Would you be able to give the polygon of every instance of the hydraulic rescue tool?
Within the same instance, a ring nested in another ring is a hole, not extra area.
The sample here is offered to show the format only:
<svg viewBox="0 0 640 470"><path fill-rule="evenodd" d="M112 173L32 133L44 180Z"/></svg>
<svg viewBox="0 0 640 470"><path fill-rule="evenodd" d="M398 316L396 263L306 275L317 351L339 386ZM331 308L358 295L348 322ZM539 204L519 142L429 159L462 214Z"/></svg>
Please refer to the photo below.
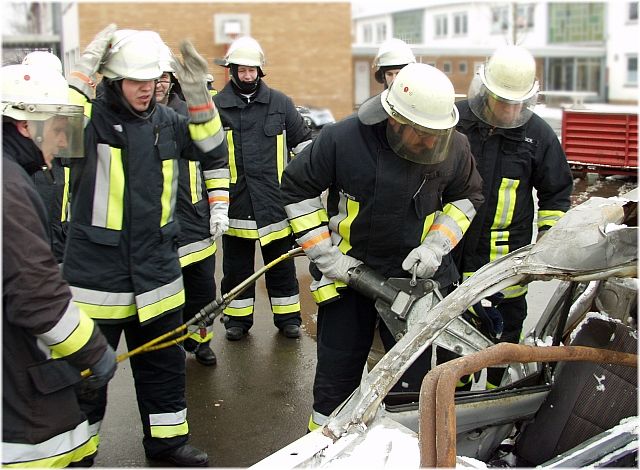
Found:
<svg viewBox="0 0 640 470"><path fill-rule="evenodd" d="M176 335L186 330L193 325L204 328L212 324L215 319L230 303L234 299L245 290L261 276L278 263L287 259L304 254L302 248L296 248L290 250L259 269L250 276L227 293L223 294L220 298L213 301L206 305L190 320L176 328L132 350L117 356L117 362L121 362L130 357L137 354L164 348L181 342L192 334L190 331L177 337ZM91 376L91 369L86 369L80 374L84 378Z"/></svg>

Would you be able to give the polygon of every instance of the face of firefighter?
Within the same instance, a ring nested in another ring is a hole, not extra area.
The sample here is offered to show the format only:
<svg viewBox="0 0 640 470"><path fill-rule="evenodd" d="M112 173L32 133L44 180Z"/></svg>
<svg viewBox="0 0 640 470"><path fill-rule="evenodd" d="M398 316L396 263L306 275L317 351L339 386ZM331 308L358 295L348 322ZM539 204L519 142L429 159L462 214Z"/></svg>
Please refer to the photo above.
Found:
<svg viewBox="0 0 640 470"><path fill-rule="evenodd" d="M395 153L402 158L420 164L436 164L441 162L447 158L449 146L453 129L434 130L415 127L409 123L400 122L393 118L389 118L387 122L387 131L386 133L389 144Z"/></svg>
<svg viewBox="0 0 640 470"><path fill-rule="evenodd" d="M134 110L139 112L143 112L147 110L154 95L155 91L155 80L139 81L130 80L125 78L122 84L122 92L125 99Z"/></svg>
<svg viewBox="0 0 640 470"><path fill-rule="evenodd" d="M401 67L399 68L386 70L384 74L384 79L387 87L390 87L395 78L400 71Z"/></svg>
<svg viewBox="0 0 640 470"><path fill-rule="evenodd" d="M69 143L67 134L68 130L68 118L61 116L55 116L44 122L43 127L41 148L47 166L51 167L51 161L63 151L68 148Z"/></svg>
<svg viewBox="0 0 640 470"><path fill-rule="evenodd" d="M258 67L253 66L249 66L239 65L238 68L238 77L241 82L251 83L256 81L258 77Z"/></svg>
<svg viewBox="0 0 640 470"><path fill-rule="evenodd" d="M163 104L167 104L169 92L171 87L171 81L170 76L168 72L163 72L162 76L156 81L155 88L155 97L157 102Z"/></svg>
<svg viewBox="0 0 640 470"><path fill-rule="evenodd" d="M495 123L497 127L503 127L508 128L513 127L513 123L519 120L524 104L525 103L510 103L499 100L492 96L488 96L486 105L488 113L492 117L491 121Z"/></svg>

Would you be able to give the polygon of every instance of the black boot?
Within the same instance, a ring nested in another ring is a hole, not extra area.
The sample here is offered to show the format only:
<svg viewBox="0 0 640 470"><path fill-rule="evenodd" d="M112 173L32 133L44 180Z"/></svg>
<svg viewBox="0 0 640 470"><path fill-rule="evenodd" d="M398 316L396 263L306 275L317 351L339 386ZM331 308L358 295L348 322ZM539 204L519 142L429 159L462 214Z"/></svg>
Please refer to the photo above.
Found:
<svg viewBox="0 0 640 470"><path fill-rule="evenodd" d="M162 461L171 464L171 466L180 467L206 467L209 463L208 455L204 452L186 443L185 445L157 455L151 456L147 454L148 459Z"/></svg>
<svg viewBox="0 0 640 470"><path fill-rule="evenodd" d="M212 350L209 345L210 341L205 341L207 342L200 343L195 352L195 356L197 361L201 364L207 366L211 366L216 365L217 361L216 355Z"/></svg>

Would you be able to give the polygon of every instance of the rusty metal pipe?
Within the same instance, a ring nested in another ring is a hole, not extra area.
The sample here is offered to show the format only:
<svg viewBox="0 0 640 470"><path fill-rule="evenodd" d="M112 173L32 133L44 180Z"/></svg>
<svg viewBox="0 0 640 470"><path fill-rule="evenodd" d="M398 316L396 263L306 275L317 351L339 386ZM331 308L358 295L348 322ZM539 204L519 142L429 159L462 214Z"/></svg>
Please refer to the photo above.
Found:
<svg viewBox="0 0 640 470"><path fill-rule="evenodd" d="M637 355L602 349L579 346L538 347L507 343L500 343L477 353L456 359L437 366L426 375L421 386L419 408L420 412L419 425L420 467L456 467L456 421L454 396L456 384L460 377L496 365L517 362L521 363L563 361L585 361L618 364L631 367L637 367Z"/></svg>

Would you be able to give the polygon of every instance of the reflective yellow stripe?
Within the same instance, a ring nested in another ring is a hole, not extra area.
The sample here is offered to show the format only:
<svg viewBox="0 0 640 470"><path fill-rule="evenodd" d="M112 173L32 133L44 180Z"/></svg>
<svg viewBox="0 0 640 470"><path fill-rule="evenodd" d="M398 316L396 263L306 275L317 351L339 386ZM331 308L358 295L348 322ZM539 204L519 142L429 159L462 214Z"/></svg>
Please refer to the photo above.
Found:
<svg viewBox="0 0 640 470"><path fill-rule="evenodd" d="M338 246L338 247L342 253L348 253L352 247L350 243L350 230L352 224L359 212L359 203L346 197L345 216L338 224L338 232L342 238Z"/></svg>
<svg viewBox="0 0 640 470"><path fill-rule="evenodd" d="M213 136L217 133L221 131L222 125L220 118L217 113L212 119L204 123L189 123L189 130L192 140L197 141L201 141Z"/></svg>
<svg viewBox="0 0 640 470"><path fill-rule="evenodd" d="M313 415L311 415L309 419L308 428L308 430L312 432L321 427L321 425L317 424L313 421Z"/></svg>
<svg viewBox="0 0 640 470"><path fill-rule="evenodd" d="M311 291L311 294L315 302L320 305L326 302L339 296L337 289L336 283L332 283Z"/></svg>
<svg viewBox="0 0 640 470"><path fill-rule="evenodd" d="M202 260L207 258L212 255L216 253L217 249L217 245L214 243L201 250L195 252L189 253L179 258L181 268Z"/></svg>
<svg viewBox="0 0 640 470"><path fill-rule="evenodd" d="M229 129L226 133L227 142L228 150L229 166L230 174L230 183L234 185L237 181L237 169L235 159L235 150L233 138L233 131Z"/></svg>
<svg viewBox="0 0 640 470"><path fill-rule="evenodd" d="M503 294L505 299L511 299L522 296L527 294L528 290L528 286L514 285L516 286L511 286L501 290L502 295Z"/></svg>
<svg viewBox="0 0 640 470"><path fill-rule="evenodd" d="M516 203L517 189L519 185L519 180L503 178L499 190L496 211L491 229L492 230L490 244L489 260L493 261L509 253L508 247L509 231L503 229L508 228L511 224Z"/></svg>
<svg viewBox="0 0 640 470"><path fill-rule="evenodd" d="M128 305L100 305L92 304L76 301L76 304L93 319L111 319L115 320L128 318L136 315L136 304Z"/></svg>
<svg viewBox="0 0 640 470"><path fill-rule="evenodd" d="M278 180L280 184L283 171L285 166L284 137L281 133L276 138L276 159Z"/></svg>
<svg viewBox="0 0 640 470"><path fill-rule="evenodd" d="M69 188L70 172L70 168L66 167L63 167L64 177L63 189L62 198L60 220L61 222L65 222L67 219L69 200Z"/></svg>
<svg viewBox="0 0 640 470"><path fill-rule="evenodd" d="M92 218L92 224L98 226L121 231L123 222L123 204L125 185L124 169L122 161L121 149L107 146L103 144L99 144L98 148L99 158L99 167L97 171L96 180L106 183L106 187L101 195L98 191L94 195L94 202ZM108 165L108 175L103 173L104 165Z"/></svg>
<svg viewBox="0 0 640 470"><path fill-rule="evenodd" d="M291 227L295 233L300 233L319 226L324 223L328 222L328 215L325 209L323 208L315 211L315 212L299 217L290 220Z"/></svg>
<svg viewBox="0 0 640 470"><path fill-rule="evenodd" d="M539 210L538 213L537 225L539 228L544 227L552 227L564 216L565 212L560 210Z"/></svg>
<svg viewBox="0 0 640 470"><path fill-rule="evenodd" d="M300 311L301 310L300 303L298 302L293 304L287 305L274 305L272 306L272 310L273 314L282 314L295 313Z"/></svg>
<svg viewBox="0 0 640 470"><path fill-rule="evenodd" d="M188 422L183 423L174 425L158 426L150 425L151 436L155 438L170 438L178 436L187 435L189 431Z"/></svg>
<svg viewBox="0 0 640 470"><path fill-rule="evenodd" d="M213 331L209 332L203 337L197 332L192 333L189 337L191 339L199 343L204 343L210 341L213 337L214 336Z"/></svg>
<svg viewBox="0 0 640 470"><path fill-rule="evenodd" d="M284 238L293 232L290 226L284 228L277 231L272 232L264 236L259 238L260 244L264 246L273 241L279 239Z"/></svg>
<svg viewBox="0 0 640 470"><path fill-rule="evenodd" d="M180 291L172 295L162 299L154 303L145 306L138 309L138 315L141 323L145 322L165 312L178 308L184 304L185 298L184 288L180 290Z"/></svg>
<svg viewBox="0 0 640 470"><path fill-rule="evenodd" d="M208 189L212 189L216 188L227 189L229 188L229 179L227 178L213 178L205 181L206 187Z"/></svg>
<svg viewBox="0 0 640 470"><path fill-rule="evenodd" d="M171 219L173 212L172 202L174 195L173 193L174 189L173 185L175 172L176 161L171 159L162 161L163 185L161 200L161 205L162 209L160 223L161 227L166 225Z"/></svg>
<svg viewBox="0 0 640 470"><path fill-rule="evenodd" d="M435 219L436 214L434 213L433 213L428 215L425 219L423 227L423 231L421 237L421 242L424 241L424 240L432 225Z"/></svg>
<svg viewBox="0 0 640 470"><path fill-rule="evenodd" d="M459 228L462 233L465 233L470 225L470 221L466 214L456 206L452 204L446 204L443 209L443 213L449 216L455 223Z"/></svg>
<svg viewBox="0 0 640 470"><path fill-rule="evenodd" d="M77 326L71 334L62 342L51 346L52 356L54 358L66 357L76 352L87 344L93 332L95 324L88 315L81 310L79 313L79 321Z"/></svg>
<svg viewBox="0 0 640 470"><path fill-rule="evenodd" d="M243 229L230 227L225 234L231 236L235 236L240 238L253 239L258 239L258 229Z"/></svg>
<svg viewBox="0 0 640 470"><path fill-rule="evenodd" d="M188 161L189 176L188 174L189 182L189 190L192 204L194 204L200 200L200 192L198 184L198 168L195 161Z"/></svg>
<svg viewBox="0 0 640 470"><path fill-rule="evenodd" d="M238 317L243 316L247 316L252 314L254 309L253 305L249 306L240 308L226 307L224 310L224 314L228 315L229 316L234 316Z"/></svg>

